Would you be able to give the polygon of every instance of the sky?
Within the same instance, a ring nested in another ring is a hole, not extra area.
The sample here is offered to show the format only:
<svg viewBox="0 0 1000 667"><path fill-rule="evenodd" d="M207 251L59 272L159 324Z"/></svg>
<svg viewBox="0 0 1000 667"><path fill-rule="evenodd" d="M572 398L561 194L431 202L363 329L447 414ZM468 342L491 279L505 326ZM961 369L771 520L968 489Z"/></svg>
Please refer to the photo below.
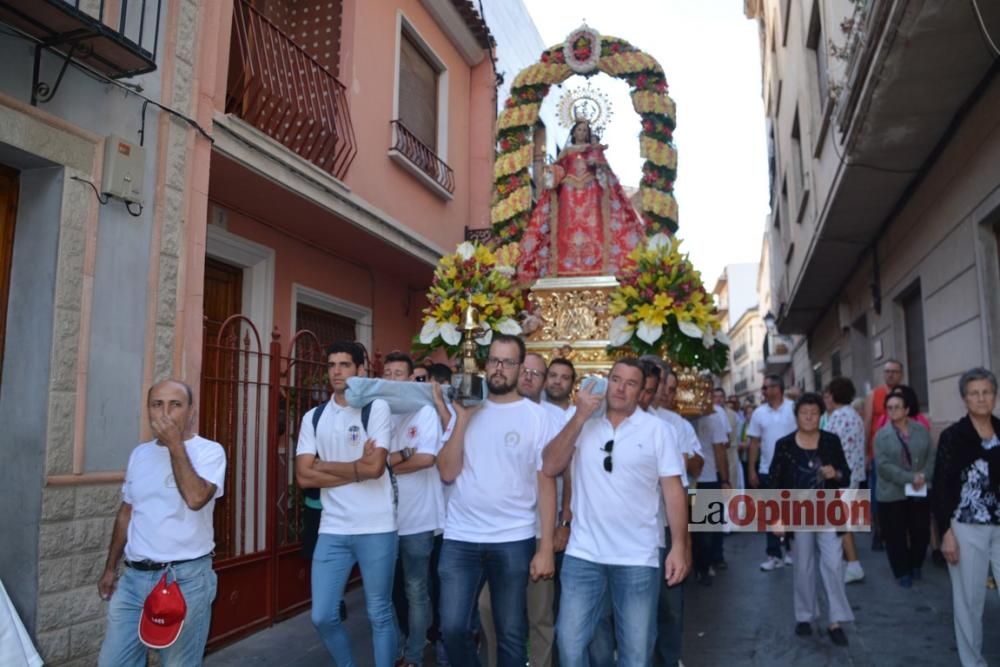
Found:
<svg viewBox="0 0 1000 667"><path fill-rule="evenodd" d="M678 174L674 189L679 207L679 237L710 291L727 263L758 261L769 207L767 162L757 22L744 18L743 0L523 0L546 45L558 44L584 22L603 34L619 37L656 58L663 68L678 112L674 139L678 154ZM602 137L612 167L624 185L638 186L643 161L639 156L639 116L634 112L625 82L602 74L589 80L611 97L614 118ZM544 104L557 105L561 90L553 87ZM567 130L557 128L559 146L565 143ZM562 85L572 87L583 80L575 76Z"/></svg>

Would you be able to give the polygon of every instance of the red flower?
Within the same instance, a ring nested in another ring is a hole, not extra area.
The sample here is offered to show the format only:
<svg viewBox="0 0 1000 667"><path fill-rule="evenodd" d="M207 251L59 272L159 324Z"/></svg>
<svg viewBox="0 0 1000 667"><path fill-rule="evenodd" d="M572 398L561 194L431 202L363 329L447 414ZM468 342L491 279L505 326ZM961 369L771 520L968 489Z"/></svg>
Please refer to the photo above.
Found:
<svg viewBox="0 0 1000 667"><path fill-rule="evenodd" d="M589 48L578 48L574 50L574 54L577 59L583 61L589 58L591 53Z"/></svg>
<svg viewBox="0 0 1000 667"><path fill-rule="evenodd" d="M636 87L640 89L644 89L647 83L648 79L647 75L644 72L637 77L636 82Z"/></svg>
<svg viewBox="0 0 1000 667"><path fill-rule="evenodd" d="M516 105L516 101L513 97L509 97L506 101L505 106L508 108L512 108Z"/></svg>
<svg viewBox="0 0 1000 667"><path fill-rule="evenodd" d="M667 84L665 80L659 81L656 87L659 92L664 93L667 91Z"/></svg>
<svg viewBox="0 0 1000 667"><path fill-rule="evenodd" d="M650 133L654 131L654 123L650 120L645 120L642 125L645 132Z"/></svg>
<svg viewBox="0 0 1000 667"><path fill-rule="evenodd" d="M615 54L619 53L620 51L620 44L618 43L612 43L610 46L610 53Z"/></svg>
<svg viewBox="0 0 1000 667"><path fill-rule="evenodd" d="M550 61L550 56L548 52L543 52L542 56L541 57L541 62L544 63L549 63Z"/></svg>
<svg viewBox="0 0 1000 667"><path fill-rule="evenodd" d="M500 143L500 147L502 151L507 152L510 148L510 143L507 139L503 139Z"/></svg>

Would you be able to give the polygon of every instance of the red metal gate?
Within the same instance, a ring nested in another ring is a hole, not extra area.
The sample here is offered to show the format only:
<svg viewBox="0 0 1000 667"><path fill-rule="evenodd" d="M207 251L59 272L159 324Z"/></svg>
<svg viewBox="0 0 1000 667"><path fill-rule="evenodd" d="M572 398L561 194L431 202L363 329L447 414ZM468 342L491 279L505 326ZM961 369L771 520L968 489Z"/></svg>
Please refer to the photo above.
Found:
<svg viewBox="0 0 1000 667"><path fill-rule="evenodd" d="M258 330L248 318L237 314L225 320L215 337L205 337L201 397L201 434L225 447L228 463L224 496L217 501L215 515L216 558L215 567L219 580L209 639L209 650L305 609L310 603L310 562L301 557L302 495L294 481L294 450L301 419L307 410L328 398L325 360L319 342L311 332L301 331L292 338L285 356L277 328L265 352Z"/></svg>

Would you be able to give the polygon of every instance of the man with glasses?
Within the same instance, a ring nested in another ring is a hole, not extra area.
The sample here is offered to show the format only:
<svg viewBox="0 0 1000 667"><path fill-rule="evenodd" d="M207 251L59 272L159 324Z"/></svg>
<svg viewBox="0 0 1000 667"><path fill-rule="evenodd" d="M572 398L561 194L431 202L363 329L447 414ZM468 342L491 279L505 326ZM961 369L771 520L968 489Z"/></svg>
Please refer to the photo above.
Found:
<svg viewBox="0 0 1000 667"><path fill-rule="evenodd" d="M497 638L497 664L501 667L523 667L527 653L527 624L526 593L528 580L554 576L553 534L555 519L556 481L542 473L542 450L556 433L554 423L544 409L516 392L525 355L524 341L515 336L496 334L490 346L486 367L489 396L480 406L469 408L455 402L456 420L452 433L436 459L443 482L455 484L448 503L439 569L441 583L440 614L445 646L450 664L475 667L480 664L473 638L472 618L484 579L489 583ZM541 535L536 548L536 519L541 514Z"/></svg>
<svg viewBox="0 0 1000 667"><path fill-rule="evenodd" d="M665 501L673 544L663 563L663 575L671 586L681 582L689 570L686 496L681 479L683 463L675 436L659 418L638 408L639 397L645 383L645 368L636 358L619 359L610 371L606 398L587 389L577 393L575 414L544 451L544 473L555 477L572 463L576 492L572 498L574 526L562 568L562 593L556 631L561 665L584 665L588 647L605 609L605 594L611 597L617 636L618 665L624 667L646 666L652 662L656 625L660 570L658 505L660 496ZM602 402L606 402L605 416L591 418Z"/></svg>
<svg viewBox="0 0 1000 667"><path fill-rule="evenodd" d="M434 465L441 442L441 424L434 407L428 405L415 412L391 415L392 439L388 463L396 478L398 490L398 532L399 536L397 578L394 588L399 592L394 595L401 632L406 636L402 667L415 667L422 664L428 628L432 625L432 610L430 594L430 563L434 546L435 531L441 528L444 501L441 480ZM398 381L416 380L414 364L407 354L395 351L386 355L383 367L383 378Z"/></svg>
<svg viewBox="0 0 1000 667"><path fill-rule="evenodd" d="M793 402L784 397L784 382L779 375L766 375L762 388L764 401L752 414L746 433L750 439L750 447L748 461L748 481L752 488L770 488L769 471L777 440L795 431L797 426L794 414ZM766 551L767 559L760 565L761 571L771 571L792 564L790 553L782 557L781 539L769 531L766 536Z"/></svg>

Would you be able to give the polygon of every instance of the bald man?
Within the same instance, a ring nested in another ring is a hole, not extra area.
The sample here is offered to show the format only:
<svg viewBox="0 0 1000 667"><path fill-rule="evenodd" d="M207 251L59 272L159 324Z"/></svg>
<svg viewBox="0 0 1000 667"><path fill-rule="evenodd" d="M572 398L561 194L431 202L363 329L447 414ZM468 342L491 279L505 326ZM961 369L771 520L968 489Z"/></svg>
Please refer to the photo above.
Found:
<svg viewBox="0 0 1000 667"><path fill-rule="evenodd" d="M223 494L226 467L225 452L219 444L194 434L195 412L191 387L177 380L167 380L154 385L147 394L148 420L154 439L136 447L130 455L122 489L122 502L115 522L104 573L97 584L100 597L110 601L106 634L98 662L102 666L146 665L147 648L158 648L163 667L201 664L208 633L212 602L216 593L216 576L211 566L214 543L213 514L215 500ZM158 584L165 574L169 583L177 582L187 608L183 619L144 616L144 603L154 589L166 596L172 593Z"/></svg>

